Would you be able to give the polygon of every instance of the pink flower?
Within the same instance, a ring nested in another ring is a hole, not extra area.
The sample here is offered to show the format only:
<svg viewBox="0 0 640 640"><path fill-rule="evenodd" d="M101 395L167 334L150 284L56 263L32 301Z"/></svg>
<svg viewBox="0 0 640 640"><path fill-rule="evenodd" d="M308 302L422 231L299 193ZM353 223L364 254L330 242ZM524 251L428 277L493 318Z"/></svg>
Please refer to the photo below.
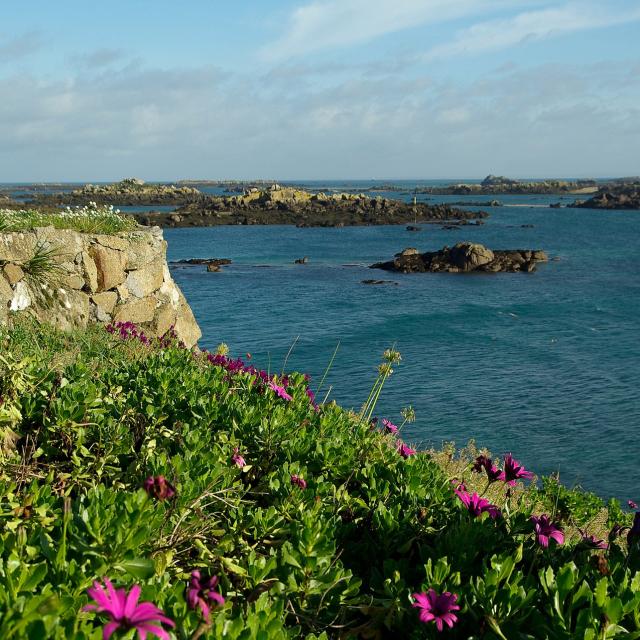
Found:
<svg viewBox="0 0 640 640"><path fill-rule="evenodd" d="M507 454L504 458L504 469L500 474L498 478L512 487L516 486L516 481L520 479L529 479L533 477L533 473L525 469L518 461L513 458L511 454Z"/></svg>
<svg viewBox="0 0 640 640"><path fill-rule="evenodd" d="M230 460L240 468L244 468L246 466L246 462L243 456L239 454L239 448L235 446L234 451L234 452Z"/></svg>
<svg viewBox="0 0 640 640"><path fill-rule="evenodd" d="M294 474L290 476L290 478L291 484L299 487L302 489L306 489L307 487L307 482L300 476Z"/></svg>
<svg viewBox="0 0 640 640"><path fill-rule="evenodd" d="M161 476L151 476L146 479L143 486L149 496L158 500L162 500L169 499L175 496L176 492L174 487L168 482L164 476L160 475Z"/></svg>
<svg viewBox="0 0 640 640"><path fill-rule="evenodd" d="M88 588L88 594L97 604L86 605L82 610L108 614L111 620L103 627L103 640L108 640L115 631L119 629L125 631L133 629L137 631L140 640L145 640L149 632L162 640L170 640L169 634L161 627L162 623L174 628L175 623L165 616L163 612L153 604L149 602L138 603L141 590L140 586L134 585L128 595L124 589L115 589L109 579L105 578L106 591L100 583L95 581L92 588Z"/></svg>
<svg viewBox="0 0 640 640"><path fill-rule="evenodd" d="M278 385L273 381L269 381L268 386L281 398L287 401L292 401L292 396L288 394L284 387Z"/></svg>
<svg viewBox="0 0 640 640"><path fill-rule="evenodd" d="M383 417L382 422L383 426L386 433L395 434L397 434L399 430L397 426L388 420L384 418Z"/></svg>
<svg viewBox="0 0 640 640"><path fill-rule="evenodd" d="M638 506L634 501L630 500L627 501L628 506L632 509L637 509L638 507Z"/></svg>
<svg viewBox="0 0 640 640"><path fill-rule="evenodd" d="M218 578L214 576L207 579L202 579L199 571L194 570L191 575L186 597L188 605L193 609L200 609L206 622L210 623L210 613L211 605L216 606L220 606L224 605L225 601L224 597L214 589L218 586Z"/></svg>
<svg viewBox="0 0 640 640"><path fill-rule="evenodd" d="M410 447L401 441L397 441L396 446L397 452L405 459L416 454L416 450Z"/></svg>
<svg viewBox="0 0 640 640"><path fill-rule="evenodd" d="M595 536L583 534L583 539L582 537L581 543L591 549L608 549L608 544L604 540L595 538Z"/></svg>
<svg viewBox="0 0 640 640"><path fill-rule="evenodd" d="M463 490L454 489L454 492L465 506L471 515L477 517L484 513L488 513L493 520L500 516L500 510L494 505L493 505L487 500L481 497L476 492L472 495Z"/></svg>
<svg viewBox="0 0 640 640"><path fill-rule="evenodd" d="M500 479L501 473L499 469L494 465L491 459L483 455L479 455L476 459L473 465L472 470L477 473L479 473L484 469L489 482L494 482Z"/></svg>
<svg viewBox="0 0 640 640"><path fill-rule="evenodd" d="M415 601L412 606L420 609L419 617L421 622L428 623L434 621L439 632L443 631L443 623L446 623L451 629L458 619L456 615L452 612L460 609L460 606L456 604L458 596L449 592L438 595L434 589L430 589L427 593L414 593L413 597Z"/></svg>
<svg viewBox="0 0 640 640"><path fill-rule="evenodd" d="M550 540L554 540L559 545L564 544L564 534L561 528L555 523L551 522L550 518L544 514L540 516L531 516L531 520L534 524L534 528L536 540L542 547L547 548Z"/></svg>

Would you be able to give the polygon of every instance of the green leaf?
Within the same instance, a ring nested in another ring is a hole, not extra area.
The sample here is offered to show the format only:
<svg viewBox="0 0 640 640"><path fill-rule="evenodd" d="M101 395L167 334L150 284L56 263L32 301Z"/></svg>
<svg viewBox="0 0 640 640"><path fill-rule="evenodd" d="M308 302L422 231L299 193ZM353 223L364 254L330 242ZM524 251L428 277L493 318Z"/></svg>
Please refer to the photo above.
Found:
<svg viewBox="0 0 640 640"><path fill-rule="evenodd" d="M33 592L42 580L47 575L47 563L43 561L43 562L31 567L29 575L25 582L20 586L20 590L29 592Z"/></svg>
<svg viewBox="0 0 640 640"><path fill-rule="evenodd" d="M502 631L497 621L491 616L487 616L486 620L491 628L497 636L503 640L507 640Z"/></svg>
<svg viewBox="0 0 640 640"><path fill-rule="evenodd" d="M604 607L605 602L607 597L607 590L608 582L606 577L602 577L598 582L595 589L595 599L596 603L600 608Z"/></svg>
<svg viewBox="0 0 640 640"><path fill-rule="evenodd" d="M226 569L231 572L241 576L248 576L247 571L241 566L231 560L227 558L221 558L221 560Z"/></svg>
<svg viewBox="0 0 640 640"><path fill-rule="evenodd" d="M152 559L144 558L136 558L130 560L124 561L114 566L114 568L125 571L131 575L139 579L149 579L155 574L155 565Z"/></svg>
<svg viewBox="0 0 640 640"><path fill-rule="evenodd" d="M607 604L605 611L606 615L609 620L611 624L615 625L619 622L622 617L623 611L622 601L618 598L611 598Z"/></svg>

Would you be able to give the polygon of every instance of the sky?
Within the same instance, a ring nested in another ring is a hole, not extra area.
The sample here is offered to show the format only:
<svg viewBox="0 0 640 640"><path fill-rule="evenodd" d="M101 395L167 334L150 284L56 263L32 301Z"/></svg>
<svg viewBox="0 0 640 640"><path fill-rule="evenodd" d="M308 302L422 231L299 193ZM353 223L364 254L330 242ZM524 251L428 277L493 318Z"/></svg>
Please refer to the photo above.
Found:
<svg viewBox="0 0 640 640"><path fill-rule="evenodd" d="M108 181L134 176L149 180L206 179L392 179L481 178L490 173L518 177L614 177L640 174L640 0L181 0L112 0L105 2L30 0L0 0L0 182L41 181Z"/></svg>

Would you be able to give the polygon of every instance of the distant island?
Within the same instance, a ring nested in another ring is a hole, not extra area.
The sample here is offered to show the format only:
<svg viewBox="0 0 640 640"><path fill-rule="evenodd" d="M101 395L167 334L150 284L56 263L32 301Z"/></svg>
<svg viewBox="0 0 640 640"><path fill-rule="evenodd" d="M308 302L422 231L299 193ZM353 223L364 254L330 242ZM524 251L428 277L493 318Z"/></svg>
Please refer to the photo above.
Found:
<svg viewBox="0 0 640 640"><path fill-rule="evenodd" d="M525 182L503 176L495 176L490 174L480 183L462 183L431 187L429 186L416 189L417 193L422 193L438 195L463 195L470 194L474 195L517 194L583 194L596 192L598 188L598 181L590 179L570 181L551 179Z"/></svg>
<svg viewBox="0 0 640 640"><path fill-rule="evenodd" d="M0 188L0 205L9 207L25 204L38 207L82 206L93 202L102 205L145 207L175 207L175 211L150 212L141 217L141 222L163 226L212 226L224 224L294 224L300 226L339 226L428 222L461 221L486 217L487 213L465 211L467 207L489 208L503 205L496 195L541 195L576 196L575 202L566 206L600 209L640 209L640 176L602 180L566 180L552 179L525 181L490 174L479 183L455 183L433 186L407 186L400 183L360 185L355 189L346 182L338 188L325 187L325 191L293 183L281 184L269 181L209 181L185 180L174 183L151 183L135 178L129 178L110 184L33 184L20 187L21 194L10 198L15 189L7 186ZM419 195L444 195L477 196L475 200L441 204L431 204L414 200ZM555 208L564 206L559 202L549 205ZM210 193L212 187L220 192L216 195ZM396 193L404 198L387 197ZM413 196L414 202L405 202Z"/></svg>
<svg viewBox="0 0 640 640"><path fill-rule="evenodd" d="M585 201L576 203L575 206L583 208L602 209L636 209L640 210L640 182L638 183L613 185L601 188L593 197Z"/></svg>
<svg viewBox="0 0 640 640"><path fill-rule="evenodd" d="M469 211L445 204L409 203L400 200L358 193L325 193L275 184L246 187L236 195L213 195L204 193L192 186L149 183L133 178L107 185L87 185L65 192L35 194L29 204L41 208L86 205L91 204L120 206L176 206L175 211L153 211L137 216L141 224L165 227L197 227L201 226L290 224L302 227L322 226L327 227L421 223L449 223L464 224L474 221L478 223L489 215L482 211Z"/></svg>
<svg viewBox="0 0 640 640"><path fill-rule="evenodd" d="M86 184L71 191L48 194L35 194L34 203L53 205L85 205L91 202L99 204L112 204L116 206L155 205L179 205L200 200L206 196L196 188L169 184L149 183L136 178L127 178L119 182L105 185Z"/></svg>
<svg viewBox="0 0 640 640"><path fill-rule="evenodd" d="M291 224L301 227L332 227L370 225L405 224L411 222L439 222L481 220L489 215L481 211L468 211L442 204L434 205L423 203L410 204L399 200L348 193L326 194L285 187L275 184L265 190L253 188L239 196L210 196L179 208L174 212L155 212L143 215L139 219L146 224L155 224L163 227L192 226Z"/></svg>

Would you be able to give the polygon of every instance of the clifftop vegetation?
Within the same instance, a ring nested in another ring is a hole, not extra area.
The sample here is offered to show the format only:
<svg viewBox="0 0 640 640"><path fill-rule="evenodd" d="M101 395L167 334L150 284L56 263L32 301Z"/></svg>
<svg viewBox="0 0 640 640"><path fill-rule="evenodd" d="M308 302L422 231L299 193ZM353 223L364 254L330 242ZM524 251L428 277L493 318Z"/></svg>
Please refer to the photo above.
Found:
<svg viewBox="0 0 640 640"><path fill-rule="evenodd" d="M477 451L418 452L403 437L404 423L374 419L376 401L400 354L386 352L368 400L358 414L321 400L323 391L301 374L267 373L228 356L222 344L217 354L186 350L170 334L151 340L130 323L66 335L23 322L0 334L0 633L2 638L195 638L421 638L447 636L453 638L640 638L640 521L623 512L614 500L606 509L599 498L545 479L540 487L511 455L495 461Z"/></svg>

